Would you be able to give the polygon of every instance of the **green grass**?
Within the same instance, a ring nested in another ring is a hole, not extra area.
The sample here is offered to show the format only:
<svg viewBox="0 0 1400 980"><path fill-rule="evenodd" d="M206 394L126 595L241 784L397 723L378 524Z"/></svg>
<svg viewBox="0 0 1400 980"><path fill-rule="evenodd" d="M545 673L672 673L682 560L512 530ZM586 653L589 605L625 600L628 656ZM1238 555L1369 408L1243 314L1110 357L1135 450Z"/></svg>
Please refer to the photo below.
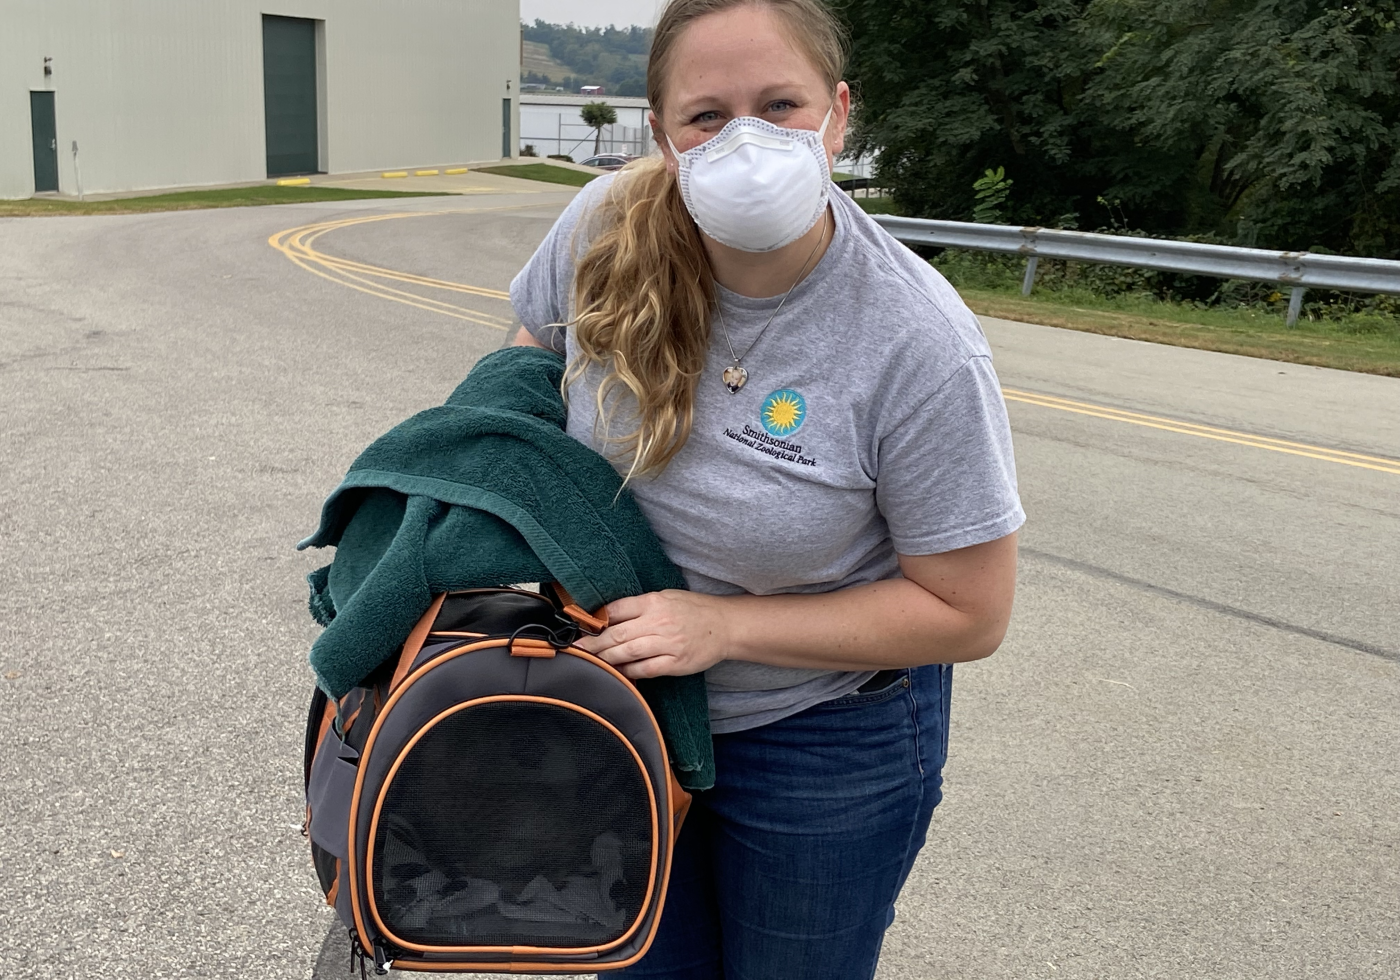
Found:
<svg viewBox="0 0 1400 980"><path fill-rule="evenodd" d="M1293 328L1286 328L1282 311L1253 308L1208 308L1129 295L1107 298L1082 289L1044 290L1023 298L1017 288L983 288L963 285L957 290L977 314L1133 339L1339 369L1400 377L1400 319L1370 315L1353 315L1334 320L1302 320Z"/></svg>
<svg viewBox="0 0 1400 980"><path fill-rule="evenodd" d="M0 200L0 216L47 216L138 213L181 210L383 198L445 196L436 193L365 190L312 186L257 185L248 187L187 191L150 196L101 201L75 201L46 199Z"/></svg>
<svg viewBox="0 0 1400 980"><path fill-rule="evenodd" d="M524 179L576 186L584 186L599 175L543 163L530 164L487 167L475 168L475 172L493 174Z"/></svg>
<svg viewBox="0 0 1400 980"><path fill-rule="evenodd" d="M885 196L881 197L856 197L852 200L868 214L899 214L892 197Z"/></svg>

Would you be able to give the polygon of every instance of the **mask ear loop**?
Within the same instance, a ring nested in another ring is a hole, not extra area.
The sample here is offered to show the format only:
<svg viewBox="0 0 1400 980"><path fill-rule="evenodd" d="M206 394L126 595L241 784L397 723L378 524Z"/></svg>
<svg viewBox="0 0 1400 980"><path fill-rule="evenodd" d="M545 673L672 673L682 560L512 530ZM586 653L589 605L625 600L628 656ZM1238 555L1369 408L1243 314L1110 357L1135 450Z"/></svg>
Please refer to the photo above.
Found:
<svg viewBox="0 0 1400 980"><path fill-rule="evenodd" d="M817 149L827 180L831 178L832 164L828 162L825 144L825 134L833 114L835 105L835 98L827 112L820 127L816 132L818 145Z"/></svg>
<svg viewBox="0 0 1400 980"><path fill-rule="evenodd" d="M663 132L663 134L676 162L676 169L675 176L679 178L682 171L687 169L687 162L685 157L676 147L669 134Z"/></svg>

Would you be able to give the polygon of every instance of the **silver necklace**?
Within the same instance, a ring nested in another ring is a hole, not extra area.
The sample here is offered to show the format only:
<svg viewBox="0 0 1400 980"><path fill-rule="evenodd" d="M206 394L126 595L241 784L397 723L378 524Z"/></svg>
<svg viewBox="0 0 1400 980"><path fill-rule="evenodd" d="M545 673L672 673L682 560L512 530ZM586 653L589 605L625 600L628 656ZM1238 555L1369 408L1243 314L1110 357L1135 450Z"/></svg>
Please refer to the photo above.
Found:
<svg viewBox="0 0 1400 980"><path fill-rule="evenodd" d="M731 394L737 393L748 381L748 373L741 363L743 357L748 355L784 306L788 298L802 280L817 251L825 239L826 225L824 212L822 232L790 288L753 340L741 355L736 353L730 339L721 304L717 302L716 307L722 329L733 363L722 372L722 380Z"/></svg>

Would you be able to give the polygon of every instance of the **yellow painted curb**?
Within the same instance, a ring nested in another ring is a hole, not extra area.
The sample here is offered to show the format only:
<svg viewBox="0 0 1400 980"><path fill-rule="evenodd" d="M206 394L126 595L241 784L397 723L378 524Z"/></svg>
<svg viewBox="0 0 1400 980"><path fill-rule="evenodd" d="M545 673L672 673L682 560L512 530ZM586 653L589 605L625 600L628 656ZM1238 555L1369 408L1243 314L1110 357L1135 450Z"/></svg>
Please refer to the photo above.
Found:
<svg viewBox="0 0 1400 980"><path fill-rule="evenodd" d="M280 179L276 181L276 186L301 186L310 184L310 177L302 177L300 178L294 178Z"/></svg>
<svg viewBox="0 0 1400 980"><path fill-rule="evenodd" d="M438 175L440 170L435 169L427 169L423 170L415 170L415 176L425 176Z"/></svg>
<svg viewBox="0 0 1400 980"><path fill-rule="evenodd" d="M381 172L381 178L406 178L408 175L406 171L393 171L391 172Z"/></svg>
<svg viewBox="0 0 1400 980"><path fill-rule="evenodd" d="M445 174L451 175L467 173L469 168L463 167L460 168L451 168L444 170Z"/></svg>

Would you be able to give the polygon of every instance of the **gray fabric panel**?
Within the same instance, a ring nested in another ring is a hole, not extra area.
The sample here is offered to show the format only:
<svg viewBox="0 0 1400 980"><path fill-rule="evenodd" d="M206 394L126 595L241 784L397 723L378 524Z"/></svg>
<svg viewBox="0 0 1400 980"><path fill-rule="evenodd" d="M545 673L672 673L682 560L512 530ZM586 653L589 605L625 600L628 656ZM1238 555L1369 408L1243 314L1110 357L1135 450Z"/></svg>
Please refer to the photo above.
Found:
<svg viewBox="0 0 1400 980"><path fill-rule="evenodd" d="M348 833L350 804L358 771L352 760L356 758L355 751L341 742L332 729L326 733L325 742L315 758L307 791L307 798L311 811L311 822L308 829L311 839L327 851L343 860L348 857Z"/></svg>
<svg viewBox="0 0 1400 980"><path fill-rule="evenodd" d="M335 909L342 923L348 928L354 928L354 919L350 896L351 892L349 880L349 861L342 860L340 865L339 886L336 898Z"/></svg>

